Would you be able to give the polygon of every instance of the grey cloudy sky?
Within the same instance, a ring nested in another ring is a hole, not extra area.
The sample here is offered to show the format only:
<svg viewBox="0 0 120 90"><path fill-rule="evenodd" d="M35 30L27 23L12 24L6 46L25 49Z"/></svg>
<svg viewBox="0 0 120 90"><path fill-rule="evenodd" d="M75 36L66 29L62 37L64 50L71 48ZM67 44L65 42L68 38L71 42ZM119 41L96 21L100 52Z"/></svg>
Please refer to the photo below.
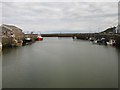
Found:
<svg viewBox="0 0 120 90"><path fill-rule="evenodd" d="M118 22L118 3L116 2L2 2L2 23L6 24L10 24L15 25L21 28L25 31L32 31L51 32L95 32L102 31L107 28L115 25L116 26Z"/></svg>

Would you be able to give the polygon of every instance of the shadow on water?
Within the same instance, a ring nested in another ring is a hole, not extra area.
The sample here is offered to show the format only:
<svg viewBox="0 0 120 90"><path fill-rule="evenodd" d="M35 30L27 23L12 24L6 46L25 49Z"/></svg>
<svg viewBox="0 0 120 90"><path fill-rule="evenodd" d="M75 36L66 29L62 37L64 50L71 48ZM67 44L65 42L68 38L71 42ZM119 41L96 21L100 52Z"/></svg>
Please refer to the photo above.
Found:
<svg viewBox="0 0 120 90"><path fill-rule="evenodd" d="M19 47L5 47L2 52L4 55L4 53L7 54L11 53L12 51L17 49Z"/></svg>
<svg viewBox="0 0 120 90"><path fill-rule="evenodd" d="M22 48L33 45L35 43L28 45L27 45L16 47L4 47L2 51L3 56L4 54L8 54Z"/></svg>

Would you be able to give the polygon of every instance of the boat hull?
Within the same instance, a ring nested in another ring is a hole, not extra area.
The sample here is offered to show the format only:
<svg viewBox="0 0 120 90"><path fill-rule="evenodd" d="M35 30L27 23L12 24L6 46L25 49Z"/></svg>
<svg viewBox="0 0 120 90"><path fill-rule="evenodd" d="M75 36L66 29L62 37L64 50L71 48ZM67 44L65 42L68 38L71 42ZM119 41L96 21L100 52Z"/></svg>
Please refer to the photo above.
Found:
<svg viewBox="0 0 120 90"><path fill-rule="evenodd" d="M42 41L44 39L42 38L37 38L38 41Z"/></svg>

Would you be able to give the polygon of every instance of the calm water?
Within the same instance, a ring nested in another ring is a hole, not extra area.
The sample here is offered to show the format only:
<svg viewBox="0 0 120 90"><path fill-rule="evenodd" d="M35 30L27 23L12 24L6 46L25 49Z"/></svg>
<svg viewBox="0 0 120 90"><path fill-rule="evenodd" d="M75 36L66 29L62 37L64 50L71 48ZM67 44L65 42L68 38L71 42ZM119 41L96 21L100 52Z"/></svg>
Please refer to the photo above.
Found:
<svg viewBox="0 0 120 90"><path fill-rule="evenodd" d="M2 52L0 52L0 89L2 89Z"/></svg>
<svg viewBox="0 0 120 90"><path fill-rule="evenodd" d="M105 46L95 45L91 43L88 41L77 40L73 40L70 38L44 38L44 40L27 46L9 49L5 49L2 56L3 60L3 88L45 88L43 87L50 88L117 88L118 86L118 53L117 49L114 48L109 46Z"/></svg>

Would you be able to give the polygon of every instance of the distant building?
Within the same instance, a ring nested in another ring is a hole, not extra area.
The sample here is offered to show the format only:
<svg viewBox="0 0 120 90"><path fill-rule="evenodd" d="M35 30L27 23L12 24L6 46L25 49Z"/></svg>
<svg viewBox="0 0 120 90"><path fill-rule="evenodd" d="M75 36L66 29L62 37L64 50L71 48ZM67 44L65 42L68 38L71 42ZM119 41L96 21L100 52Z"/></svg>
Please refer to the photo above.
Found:
<svg viewBox="0 0 120 90"><path fill-rule="evenodd" d="M2 35L2 38L6 38L11 36L11 33L13 33L11 29L3 25L0 27L2 29L0 31Z"/></svg>
<svg viewBox="0 0 120 90"><path fill-rule="evenodd" d="M113 34L116 33L116 29L115 31L116 27L111 27L99 33L109 34Z"/></svg>
<svg viewBox="0 0 120 90"><path fill-rule="evenodd" d="M13 38L15 39L13 40L20 40L24 39L24 33L21 31L23 30L15 26L11 25L2 24L0 27L0 31L1 35L0 33L1 37L0 35L2 42L3 47L4 46L11 45Z"/></svg>
<svg viewBox="0 0 120 90"><path fill-rule="evenodd" d="M120 25L118 25L115 30L116 32L116 33L120 34Z"/></svg>
<svg viewBox="0 0 120 90"><path fill-rule="evenodd" d="M16 39L20 39L24 37L24 33L21 31L23 30L15 26L3 24L1 27L2 27L2 35L5 37L12 37L14 35Z"/></svg>

